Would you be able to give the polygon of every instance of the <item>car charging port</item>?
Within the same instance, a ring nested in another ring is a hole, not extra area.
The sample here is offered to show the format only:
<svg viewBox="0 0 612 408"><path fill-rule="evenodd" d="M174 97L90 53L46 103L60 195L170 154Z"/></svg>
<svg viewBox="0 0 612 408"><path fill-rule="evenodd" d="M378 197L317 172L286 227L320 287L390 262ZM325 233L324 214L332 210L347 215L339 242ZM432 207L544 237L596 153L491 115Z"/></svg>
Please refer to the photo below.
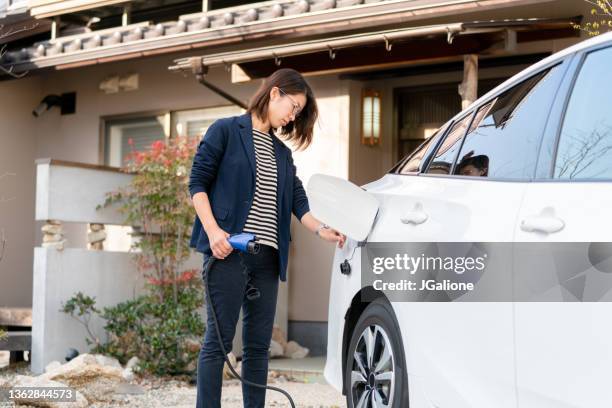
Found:
<svg viewBox="0 0 612 408"><path fill-rule="evenodd" d="M351 266L347 259L345 259L340 265L340 269L341 273L345 275L349 275L351 272Z"/></svg>

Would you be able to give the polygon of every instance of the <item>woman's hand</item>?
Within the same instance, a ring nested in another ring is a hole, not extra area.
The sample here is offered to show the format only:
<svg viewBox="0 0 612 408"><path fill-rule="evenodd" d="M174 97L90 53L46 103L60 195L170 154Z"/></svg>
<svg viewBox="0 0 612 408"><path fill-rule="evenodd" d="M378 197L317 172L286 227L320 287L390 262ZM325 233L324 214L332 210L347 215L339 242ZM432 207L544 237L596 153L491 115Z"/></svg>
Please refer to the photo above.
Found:
<svg viewBox="0 0 612 408"><path fill-rule="evenodd" d="M231 245L227 239L230 235L219 227L215 227L211 232L207 234L210 244L211 249L215 258L219 259L223 259L231 253L233 249Z"/></svg>
<svg viewBox="0 0 612 408"><path fill-rule="evenodd" d="M346 236L331 228L321 228L319 231L319 236L323 239L330 242L338 242L338 248L342 248L346 240Z"/></svg>
<svg viewBox="0 0 612 408"><path fill-rule="evenodd" d="M303 215L300 221L303 225L311 231L316 233L318 229L318 235L323 239L330 242L338 242L339 248L342 248L346 240L346 236L331 228L318 228L322 226L321 222L313 216L309 210L307 213Z"/></svg>

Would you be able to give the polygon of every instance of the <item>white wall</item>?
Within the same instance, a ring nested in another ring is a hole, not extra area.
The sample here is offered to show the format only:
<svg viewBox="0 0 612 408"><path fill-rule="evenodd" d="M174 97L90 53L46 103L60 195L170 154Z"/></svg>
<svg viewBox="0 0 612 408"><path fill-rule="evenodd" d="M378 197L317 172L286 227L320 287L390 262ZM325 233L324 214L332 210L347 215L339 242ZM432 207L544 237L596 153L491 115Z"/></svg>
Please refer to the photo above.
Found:
<svg viewBox="0 0 612 408"><path fill-rule="evenodd" d="M68 348L75 348L81 353L89 351L89 347L86 342L87 333L83 325L68 315L59 311L64 303L78 291L95 298L96 306L99 310L136 297L141 294L145 279L134 268L132 254L125 252L95 251L73 248L58 251L54 249L35 247L33 316L32 341L32 372L39 374L43 372L46 365L55 360L63 363ZM105 321L95 316L90 321L90 329L103 343L107 341L107 337L103 330Z"/></svg>
<svg viewBox="0 0 612 408"><path fill-rule="evenodd" d="M294 153L294 158L298 174L306 189L310 177L318 172L348 179L348 160L350 132L348 126L350 97L345 83L329 77L310 81L316 96L320 116L316 126L312 145L307 150ZM290 283L289 304L289 319L304 321L327 321L331 266L333 257L334 245L323 241L304 227L293 216L292 229L292 243L290 254L289 274L288 279Z"/></svg>

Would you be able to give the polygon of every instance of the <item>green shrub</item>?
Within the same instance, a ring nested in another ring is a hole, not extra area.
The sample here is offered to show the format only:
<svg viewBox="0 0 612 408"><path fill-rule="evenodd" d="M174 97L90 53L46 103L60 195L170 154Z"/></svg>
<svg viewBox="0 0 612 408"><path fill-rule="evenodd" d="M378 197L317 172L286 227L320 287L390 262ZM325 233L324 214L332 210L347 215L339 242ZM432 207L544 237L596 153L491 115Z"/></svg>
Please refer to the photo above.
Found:
<svg viewBox="0 0 612 408"><path fill-rule="evenodd" d="M133 355L140 359L140 368L149 373L159 375L173 375L194 372L199 350L198 345L206 329L198 311L203 304L201 277L190 270L181 275L177 300L175 304L171 285L163 285L154 289L150 288L148 293L116 305L98 310L95 306L95 300L79 292L63 305L62 311L71 315L84 324L89 335L87 342L93 346L91 352L114 356L124 365ZM95 315L105 320L104 329L108 337L107 342L101 342L89 327L91 318ZM167 291L168 296L163 296L161 301L156 292Z"/></svg>

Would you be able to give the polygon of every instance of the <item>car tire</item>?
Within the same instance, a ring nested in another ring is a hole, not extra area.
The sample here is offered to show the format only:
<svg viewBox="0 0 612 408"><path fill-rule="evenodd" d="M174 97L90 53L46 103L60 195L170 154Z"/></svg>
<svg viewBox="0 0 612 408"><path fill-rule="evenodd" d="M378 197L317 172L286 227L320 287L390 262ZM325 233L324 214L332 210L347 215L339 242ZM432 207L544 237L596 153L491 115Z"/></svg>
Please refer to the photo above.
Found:
<svg viewBox="0 0 612 408"><path fill-rule="evenodd" d="M347 352L345 370L345 385L348 408L408 408L408 385L404 353L401 341L399 326L396 321L391 305L383 299L378 299L368 305L358 320L352 335Z"/></svg>

